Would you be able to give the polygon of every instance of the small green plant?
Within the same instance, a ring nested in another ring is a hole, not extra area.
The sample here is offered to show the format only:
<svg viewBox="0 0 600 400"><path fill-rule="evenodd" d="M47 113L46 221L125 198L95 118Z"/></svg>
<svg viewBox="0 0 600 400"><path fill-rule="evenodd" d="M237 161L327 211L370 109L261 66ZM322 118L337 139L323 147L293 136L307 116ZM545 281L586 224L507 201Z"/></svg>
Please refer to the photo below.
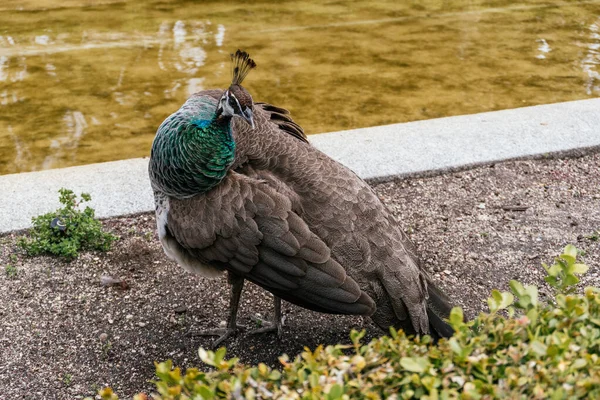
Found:
<svg viewBox="0 0 600 400"><path fill-rule="evenodd" d="M17 277L18 272L17 268L13 265L11 264L7 264L5 267L5 272L8 279L13 279Z"/></svg>
<svg viewBox="0 0 600 400"><path fill-rule="evenodd" d="M29 233L29 237L21 237L17 244L26 251L28 255L52 254L70 259L76 258L81 250L98 250L107 251L116 237L109 233L103 232L101 222L94 218L94 210L88 206L81 212L80 205L91 200L90 194L81 193L81 200L70 190L63 188L59 190L60 195L59 200L63 207L55 211L33 218L33 227Z"/></svg>
<svg viewBox="0 0 600 400"><path fill-rule="evenodd" d="M591 234L585 237L588 239L595 242L600 240L600 229L599 231L595 231Z"/></svg>
<svg viewBox="0 0 600 400"><path fill-rule="evenodd" d="M112 348L112 342L109 340L107 335L103 334L100 339L102 343L101 346L102 358L104 359L108 359Z"/></svg>
<svg viewBox="0 0 600 400"><path fill-rule="evenodd" d="M107 340L102 346L102 354L104 359L107 359L112 348L112 344L111 342Z"/></svg>
<svg viewBox="0 0 600 400"><path fill-rule="evenodd" d="M68 374L64 374L62 380L65 386L68 387L72 384L72 375L67 373Z"/></svg>
<svg viewBox="0 0 600 400"><path fill-rule="evenodd" d="M572 293L575 289L574 285L576 285L579 281L578 275L586 273L588 269L587 265L581 263L577 263L578 250L572 245L567 245L561 255L555 259L555 263L551 266L544 264L543 265L548 275L544 278L548 284L557 290L558 293L565 294Z"/></svg>

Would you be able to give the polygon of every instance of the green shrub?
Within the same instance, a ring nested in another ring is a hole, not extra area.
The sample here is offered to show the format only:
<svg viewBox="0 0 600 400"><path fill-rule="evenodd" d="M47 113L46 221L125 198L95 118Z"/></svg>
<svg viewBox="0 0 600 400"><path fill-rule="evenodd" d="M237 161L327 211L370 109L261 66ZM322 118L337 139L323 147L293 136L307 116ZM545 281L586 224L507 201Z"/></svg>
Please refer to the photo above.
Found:
<svg viewBox="0 0 600 400"><path fill-rule="evenodd" d="M5 273L8 279L13 279L17 277L18 272L17 268L13 265L11 264L7 264L5 267Z"/></svg>
<svg viewBox="0 0 600 400"><path fill-rule="evenodd" d="M77 201L77 196L70 190L63 188L59 190L60 195L59 200L63 207L53 212L32 218L33 227L29 233L29 237L19 238L18 245L26 251L28 255L52 254L70 259L76 258L81 250L98 250L107 251L116 237L109 233L103 232L101 222L94 218L94 210L88 206L83 211L79 209L80 204L91 200L90 194L81 193L81 200Z"/></svg>
<svg viewBox="0 0 600 400"><path fill-rule="evenodd" d="M156 399L270 398L303 399L414 399L527 399L600 398L600 288L586 288L583 294L570 293L579 279L575 275L586 272L587 266L576 262L577 250L568 245L552 266L547 267L549 285L556 290L554 304L540 304L537 287L510 281L511 292L494 291L488 301L490 314L482 313L472 321L464 323L461 308L454 309L449 320L456 332L452 338L433 344L430 337L406 337L404 333L391 330L391 335L372 340L369 344L360 344L365 331L351 333L352 345L319 346L313 351L307 349L292 362L285 355L280 358L283 370L272 369L263 364L252 367L243 366L235 359L226 360L224 347L214 352L199 349L200 359L215 369L207 373L191 368L183 374L179 368L173 369L171 361L156 364ZM104 399L118 399L109 388L100 393ZM137 395L136 399L145 399L146 395Z"/></svg>

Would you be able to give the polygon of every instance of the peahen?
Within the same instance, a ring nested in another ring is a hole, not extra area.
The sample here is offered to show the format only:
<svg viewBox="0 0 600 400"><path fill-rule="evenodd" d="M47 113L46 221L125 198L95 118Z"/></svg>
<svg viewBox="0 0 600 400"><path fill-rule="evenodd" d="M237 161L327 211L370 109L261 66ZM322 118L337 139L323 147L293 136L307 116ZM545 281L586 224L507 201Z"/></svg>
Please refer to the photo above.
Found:
<svg viewBox="0 0 600 400"><path fill-rule="evenodd" d="M444 320L452 309L449 300L422 271L413 245L368 184L351 171L310 145L301 129L290 117L286 110L263 103L253 103L252 96L240 85L248 73L256 65L247 53L238 50L233 57L233 81L227 90L206 90L192 95L183 106L161 124L154 139L149 166L149 173L155 198L158 233L166 254L187 270L213 278L227 271L231 286L230 315L226 329L204 333L221 334L215 345L236 331L236 316L244 280L249 280L271 292L275 297L275 323L265 330L276 329L281 333L280 298L309 309L327 313L366 315L385 331L391 326L404 329L409 334L430 334L435 338L451 336L453 330Z"/></svg>

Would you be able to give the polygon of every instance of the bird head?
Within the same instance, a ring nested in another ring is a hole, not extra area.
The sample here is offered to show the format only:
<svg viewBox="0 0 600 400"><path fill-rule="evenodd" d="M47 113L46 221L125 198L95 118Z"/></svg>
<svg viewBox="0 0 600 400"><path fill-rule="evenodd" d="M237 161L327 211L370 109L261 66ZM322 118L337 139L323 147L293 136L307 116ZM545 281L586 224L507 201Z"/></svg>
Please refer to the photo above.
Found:
<svg viewBox="0 0 600 400"><path fill-rule="evenodd" d="M253 113L253 99L249 92L240 85L251 69L256 68L256 63L250 58L248 53L238 50L236 53L231 55L232 61L232 83L228 89L224 92L219 102L217 113L228 117L238 116L242 118L250 125L254 128Z"/></svg>
<svg viewBox="0 0 600 400"><path fill-rule="evenodd" d="M231 85L223 94L220 100L217 112L225 116L238 116L242 118L250 125L254 128L253 113L253 101L251 96L246 89L239 85Z"/></svg>

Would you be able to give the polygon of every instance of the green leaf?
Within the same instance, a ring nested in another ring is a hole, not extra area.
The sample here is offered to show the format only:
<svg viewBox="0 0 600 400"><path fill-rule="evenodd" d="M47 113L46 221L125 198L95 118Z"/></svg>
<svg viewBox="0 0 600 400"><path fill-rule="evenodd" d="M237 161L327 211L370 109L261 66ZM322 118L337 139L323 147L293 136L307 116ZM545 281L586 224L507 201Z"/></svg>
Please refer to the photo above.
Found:
<svg viewBox="0 0 600 400"><path fill-rule="evenodd" d="M547 352L547 346L539 341L535 340L531 342L530 347L532 350L540 356L545 356Z"/></svg>
<svg viewBox="0 0 600 400"><path fill-rule="evenodd" d="M502 301L502 295L500 291L495 289L491 291L491 294L492 298L499 303Z"/></svg>
<svg viewBox="0 0 600 400"><path fill-rule="evenodd" d="M585 274L589 269L589 267L587 265L579 263L572 265L569 272L573 274Z"/></svg>
<svg viewBox="0 0 600 400"><path fill-rule="evenodd" d="M365 336L366 332L366 330L359 331L353 330L352 330L350 334L351 339L354 345L357 346L362 338Z"/></svg>
<svg viewBox="0 0 600 400"><path fill-rule="evenodd" d="M529 297L531 305L537 308L539 296L538 289L536 286L532 285L528 285L525 287L525 291Z"/></svg>
<svg viewBox="0 0 600 400"><path fill-rule="evenodd" d="M269 379L275 381L277 381L281 379L281 372L277 370L272 370L269 376Z"/></svg>
<svg viewBox="0 0 600 400"><path fill-rule="evenodd" d="M411 372L422 373L426 371L430 366L428 359L423 357L402 357L400 361L400 365L405 369Z"/></svg>
<svg viewBox="0 0 600 400"><path fill-rule="evenodd" d="M529 320L531 325L534 326L537 324L538 316L538 310L535 308L531 308L526 314Z"/></svg>
<svg viewBox="0 0 600 400"><path fill-rule="evenodd" d="M452 327L456 330L457 330L461 327L460 326L464 325L464 316L462 308L458 307L453 307L450 313L449 318L449 322Z"/></svg>
<svg viewBox="0 0 600 400"><path fill-rule="evenodd" d="M575 285L580 281L578 277L574 275L568 275L564 278L563 282L563 286L570 286Z"/></svg>
<svg viewBox="0 0 600 400"><path fill-rule="evenodd" d="M550 286L555 287L558 285L558 281L556 277L554 276L546 276L544 279Z"/></svg>
<svg viewBox="0 0 600 400"><path fill-rule="evenodd" d="M551 399L554 400L561 400L567 398L563 388L562 387L558 387L554 392Z"/></svg>
<svg viewBox="0 0 600 400"><path fill-rule="evenodd" d="M551 276L556 277L562 270L562 268L560 264L556 263L557 264L553 264L548 270L548 274Z"/></svg>
<svg viewBox="0 0 600 400"><path fill-rule="evenodd" d="M155 365L156 375L160 377L162 375L168 375L172 369L172 360L167 360L167 361L160 363L155 363Z"/></svg>
<svg viewBox="0 0 600 400"><path fill-rule="evenodd" d="M198 350L198 354L202 362L206 364L211 366L215 366L214 359L214 354L212 351L208 351L201 347Z"/></svg>
<svg viewBox="0 0 600 400"><path fill-rule="evenodd" d="M490 308L490 311L494 312L498 310L504 309L513 304L514 297L511 293L507 292L502 292L502 293L497 290L492 290L492 297L488 299L488 304Z"/></svg>
<svg viewBox="0 0 600 400"><path fill-rule="evenodd" d="M344 393L344 391L342 387L338 384L334 384L331 388L328 394L328 399L334 400L337 399L341 398Z"/></svg>
<svg viewBox="0 0 600 400"><path fill-rule="evenodd" d="M519 282L515 280L511 280L509 283L509 285L511 289L515 295L520 296L524 294L525 290L522 284Z"/></svg>
<svg viewBox="0 0 600 400"><path fill-rule="evenodd" d="M448 343L452 351L458 355L461 355L463 350L463 348L455 337L453 337L449 339Z"/></svg>
<svg viewBox="0 0 600 400"><path fill-rule="evenodd" d="M498 302L492 297L491 297L487 299L488 306L491 313L495 313L498 309Z"/></svg>
<svg viewBox="0 0 600 400"><path fill-rule="evenodd" d="M577 248L573 245L572 244L568 244L564 249L563 251L563 255L567 255L572 257L575 258L577 257Z"/></svg>
<svg viewBox="0 0 600 400"><path fill-rule="evenodd" d="M204 385L200 385L196 389L199 395L203 397L202 398L207 400L215 398L214 397L214 393L208 386Z"/></svg>
<svg viewBox="0 0 600 400"><path fill-rule="evenodd" d="M226 353L226 349L225 347L221 347L215 352L214 359L214 364L218 366L223 360Z"/></svg>
<svg viewBox="0 0 600 400"><path fill-rule="evenodd" d="M569 255L565 254L562 254L559 261L563 261L568 267L576 262L576 257L574 256Z"/></svg>
<svg viewBox="0 0 600 400"><path fill-rule="evenodd" d="M309 377L309 382L312 388L316 388L319 387L319 374L318 374L315 372L313 372Z"/></svg>

